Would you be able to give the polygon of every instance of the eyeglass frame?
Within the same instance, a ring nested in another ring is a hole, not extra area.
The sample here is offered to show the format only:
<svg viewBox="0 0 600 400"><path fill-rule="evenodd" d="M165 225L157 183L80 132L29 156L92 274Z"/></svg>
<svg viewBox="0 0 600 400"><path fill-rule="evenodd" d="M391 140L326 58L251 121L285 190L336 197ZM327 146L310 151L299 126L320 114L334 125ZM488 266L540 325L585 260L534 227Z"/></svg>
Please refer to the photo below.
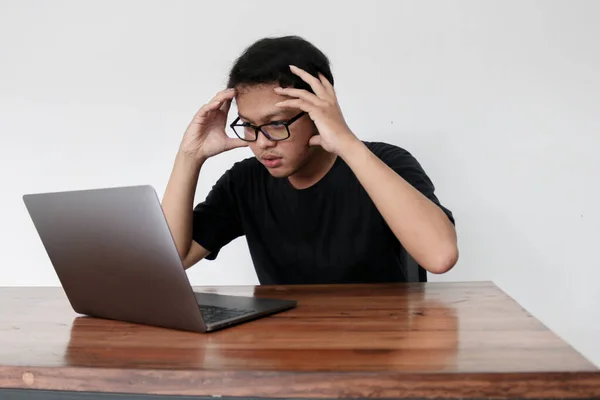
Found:
<svg viewBox="0 0 600 400"><path fill-rule="evenodd" d="M298 114L292 118L286 121L274 121L256 126L247 122L243 122L243 124L237 124L242 118L238 116L230 125L230 128L233 130L235 135L241 140L248 142L254 142L258 140L259 130L269 141L282 141L288 139L291 135L289 127L292 123L296 121L306 114L308 112L303 111ZM287 132L287 136L281 139L273 138L266 132L262 130L262 128L269 125L280 126L284 126ZM235 126L246 128L250 128L254 129L255 133L255 137L252 141L241 137L235 130Z"/></svg>

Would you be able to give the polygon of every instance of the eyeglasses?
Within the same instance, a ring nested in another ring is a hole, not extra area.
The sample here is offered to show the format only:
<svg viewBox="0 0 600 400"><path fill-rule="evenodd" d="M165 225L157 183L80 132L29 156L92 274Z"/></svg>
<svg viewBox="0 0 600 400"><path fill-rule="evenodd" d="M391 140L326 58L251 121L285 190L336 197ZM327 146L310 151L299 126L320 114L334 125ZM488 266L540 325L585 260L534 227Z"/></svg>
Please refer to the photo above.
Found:
<svg viewBox="0 0 600 400"><path fill-rule="evenodd" d="M230 126L239 139L249 142L253 142L257 140L259 130L268 139L272 141L279 141L287 139L290 137L290 133L289 126L294 122L307 113L303 111L288 121L277 121L257 126L241 121L239 116Z"/></svg>

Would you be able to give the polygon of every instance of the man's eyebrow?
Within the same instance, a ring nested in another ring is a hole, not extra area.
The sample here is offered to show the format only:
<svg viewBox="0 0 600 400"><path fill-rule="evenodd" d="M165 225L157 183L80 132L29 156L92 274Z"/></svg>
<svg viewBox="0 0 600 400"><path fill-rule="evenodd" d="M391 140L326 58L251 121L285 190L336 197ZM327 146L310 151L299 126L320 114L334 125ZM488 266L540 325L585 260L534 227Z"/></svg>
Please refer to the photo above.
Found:
<svg viewBox="0 0 600 400"><path fill-rule="evenodd" d="M282 110L283 111L278 111L265 115L262 119L266 121L271 120L275 117L281 116L285 116L286 114L286 112ZM247 121L251 123L253 123L250 119L244 116L240 113L238 113L238 116L242 119Z"/></svg>

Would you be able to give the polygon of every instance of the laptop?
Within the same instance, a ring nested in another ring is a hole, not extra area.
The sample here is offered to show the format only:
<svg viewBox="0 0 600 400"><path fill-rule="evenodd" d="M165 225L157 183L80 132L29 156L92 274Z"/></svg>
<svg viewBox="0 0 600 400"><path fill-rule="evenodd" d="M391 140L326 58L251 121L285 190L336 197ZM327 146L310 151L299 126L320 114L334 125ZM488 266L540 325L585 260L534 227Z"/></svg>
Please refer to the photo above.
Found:
<svg viewBox="0 0 600 400"><path fill-rule="evenodd" d="M296 306L297 301L254 297L221 295L214 293L197 293L193 291L172 237L155 190L148 185L23 195L23 200L68 299L75 312L89 316L195 332L209 332L288 310Z"/></svg>

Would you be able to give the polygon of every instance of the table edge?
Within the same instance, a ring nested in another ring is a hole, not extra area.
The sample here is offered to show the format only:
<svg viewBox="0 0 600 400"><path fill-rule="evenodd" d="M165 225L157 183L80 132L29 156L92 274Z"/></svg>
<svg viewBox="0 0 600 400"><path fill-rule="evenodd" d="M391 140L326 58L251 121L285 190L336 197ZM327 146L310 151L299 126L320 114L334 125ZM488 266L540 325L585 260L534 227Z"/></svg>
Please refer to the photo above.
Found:
<svg viewBox="0 0 600 400"><path fill-rule="evenodd" d="M445 372L423 373L389 372L317 372L208 370L175 370L59 367L14 367L0 366L0 389L26 389L89 392L176 395L186 395L214 397L293 398L354 398L451 397L474 398L494 396L521 398L583 398L593 396L600 398L600 371L500 373L463 373Z"/></svg>

